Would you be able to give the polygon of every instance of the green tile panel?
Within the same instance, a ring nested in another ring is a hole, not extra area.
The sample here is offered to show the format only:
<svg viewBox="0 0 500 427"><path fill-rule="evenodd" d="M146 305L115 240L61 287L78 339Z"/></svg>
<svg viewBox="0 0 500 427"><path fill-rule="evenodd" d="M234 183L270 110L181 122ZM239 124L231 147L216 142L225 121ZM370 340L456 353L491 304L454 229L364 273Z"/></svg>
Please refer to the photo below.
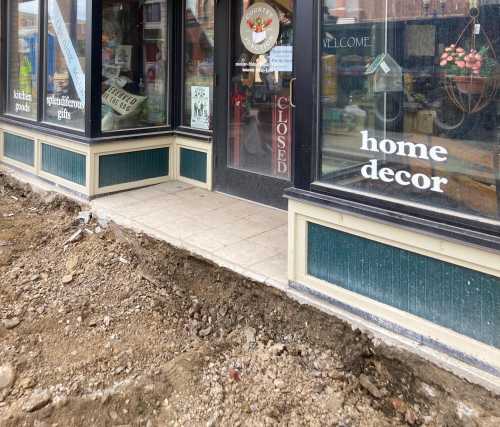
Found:
<svg viewBox="0 0 500 427"><path fill-rule="evenodd" d="M124 153L105 155L100 156L99 163L99 187L104 187L155 178L169 176L169 147L155 149L145 150Z"/></svg>
<svg viewBox="0 0 500 427"><path fill-rule="evenodd" d="M183 177L206 183L207 181L207 153L189 149L185 148L180 148L180 175Z"/></svg>
<svg viewBox="0 0 500 427"><path fill-rule="evenodd" d="M43 143L42 146L42 170L53 175L57 176L82 186L86 186L86 156L82 154Z"/></svg>
<svg viewBox="0 0 500 427"><path fill-rule="evenodd" d="M9 133L5 132L4 135L4 156L8 158L25 164L30 166L34 166L35 158L34 153L35 149L35 145L33 140Z"/></svg>
<svg viewBox="0 0 500 427"><path fill-rule="evenodd" d="M308 271L310 275L428 320L500 349L500 279L496 277L380 243L342 232L309 222L308 227Z"/></svg>

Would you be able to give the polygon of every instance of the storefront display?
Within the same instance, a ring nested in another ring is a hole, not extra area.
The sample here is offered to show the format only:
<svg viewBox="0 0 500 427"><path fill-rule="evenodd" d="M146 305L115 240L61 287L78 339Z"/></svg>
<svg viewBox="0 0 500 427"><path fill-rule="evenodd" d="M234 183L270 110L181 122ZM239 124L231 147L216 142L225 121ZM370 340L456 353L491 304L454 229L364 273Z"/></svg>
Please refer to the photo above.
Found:
<svg viewBox="0 0 500 427"><path fill-rule="evenodd" d="M184 92L183 125L200 130L208 130L212 129L213 111L214 45L214 31L215 27L214 14L214 0L187 0L185 8L185 33L184 56Z"/></svg>
<svg viewBox="0 0 500 427"><path fill-rule="evenodd" d="M23 118L36 119L37 115L37 80L38 76L37 67L39 44L38 24L39 4L37 0L25 1L16 0L9 5L9 24L10 44L9 48L8 99L7 111L12 114Z"/></svg>
<svg viewBox="0 0 500 427"><path fill-rule="evenodd" d="M47 0L47 15L48 23L46 48L48 60L46 66L47 78L45 120L49 122L60 126L79 129L83 129L85 125L85 88L86 84L85 69L85 61L86 55L85 46L87 26L86 11L86 0Z"/></svg>
<svg viewBox="0 0 500 427"><path fill-rule="evenodd" d="M322 120L320 183L326 187L361 194L371 197L443 210L473 218L498 221L500 217L500 190L498 186L498 158L500 150L500 122L498 86L499 66L496 56L500 26L498 16L500 5L481 5L474 1L464 0L431 16L409 1L406 8L382 1L360 2L358 7L350 11L351 2L346 2L347 11L340 13L325 2L327 13L323 17L321 56L322 60L321 116Z"/></svg>
<svg viewBox="0 0 500 427"><path fill-rule="evenodd" d="M148 127L163 126L167 124L167 103L166 99L167 81L167 47L168 43L167 8L166 1L138 1L124 2L120 0L103 0L102 5L102 117L101 130L105 132Z"/></svg>

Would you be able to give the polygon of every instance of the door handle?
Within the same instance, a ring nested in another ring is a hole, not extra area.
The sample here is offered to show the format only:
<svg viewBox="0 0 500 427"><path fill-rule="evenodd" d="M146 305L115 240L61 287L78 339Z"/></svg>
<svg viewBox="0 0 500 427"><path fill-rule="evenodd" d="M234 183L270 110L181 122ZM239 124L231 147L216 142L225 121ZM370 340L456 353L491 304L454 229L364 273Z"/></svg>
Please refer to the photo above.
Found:
<svg viewBox="0 0 500 427"><path fill-rule="evenodd" d="M296 80L296 78L292 78L290 81L289 92L290 105L292 108L296 108L296 106L293 101L294 93L294 84Z"/></svg>

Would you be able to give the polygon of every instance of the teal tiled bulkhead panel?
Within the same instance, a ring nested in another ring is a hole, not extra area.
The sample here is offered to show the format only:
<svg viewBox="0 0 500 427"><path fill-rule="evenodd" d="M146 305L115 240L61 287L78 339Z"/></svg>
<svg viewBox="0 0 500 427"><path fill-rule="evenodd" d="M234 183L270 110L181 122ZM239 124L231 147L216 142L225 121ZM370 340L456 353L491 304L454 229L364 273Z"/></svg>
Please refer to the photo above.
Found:
<svg viewBox="0 0 500 427"><path fill-rule="evenodd" d="M180 176L191 179L205 183L207 182L207 153L198 151L184 148L180 148Z"/></svg>
<svg viewBox="0 0 500 427"><path fill-rule="evenodd" d="M500 279L493 276L349 234L313 223L308 223L308 273L315 277L420 317L500 349Z"/></svg>
<svg viewBox="0 0 500 427"><path fill-rule="evenodd" d="M86 156L82 154L43 143L42 146L42 170L53 175L57 176L82 186L85 186L86 182Z"/></svg>
<svg viewBox="0 0 500 427"><path fill-rule="evenodd" d="M169 147L155 149L136 151L132 152L104 155L100 156L99 161L99 188L115 185L155 178L169 176Z"/></svg>
<svg viewBox="0 0 500 427"><path fill-rule="evenodd" d="M34 166L34 142L33 140L16 135L5 132L4 135L4 156L11 159L25 164L30 166Z"/></svg>

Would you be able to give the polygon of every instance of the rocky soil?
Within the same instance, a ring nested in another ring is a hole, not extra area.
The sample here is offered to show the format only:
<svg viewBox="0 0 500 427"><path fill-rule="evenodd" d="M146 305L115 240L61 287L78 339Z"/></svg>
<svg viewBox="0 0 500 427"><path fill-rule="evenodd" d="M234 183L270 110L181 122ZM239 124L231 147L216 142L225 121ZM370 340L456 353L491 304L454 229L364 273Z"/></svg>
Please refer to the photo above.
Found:
<svg viewBox="0 0 500 427"><path fill-rule="evenodd" d="M0 426L10 426L235 426L384 426L388 425L469 426L500 426L500 399L480 387L472 385L415 356L371 341L367 336L335 318L296 303L277 292L154 239L90 217L81 206L54 194L38 194L0 174Z"/></svg>

